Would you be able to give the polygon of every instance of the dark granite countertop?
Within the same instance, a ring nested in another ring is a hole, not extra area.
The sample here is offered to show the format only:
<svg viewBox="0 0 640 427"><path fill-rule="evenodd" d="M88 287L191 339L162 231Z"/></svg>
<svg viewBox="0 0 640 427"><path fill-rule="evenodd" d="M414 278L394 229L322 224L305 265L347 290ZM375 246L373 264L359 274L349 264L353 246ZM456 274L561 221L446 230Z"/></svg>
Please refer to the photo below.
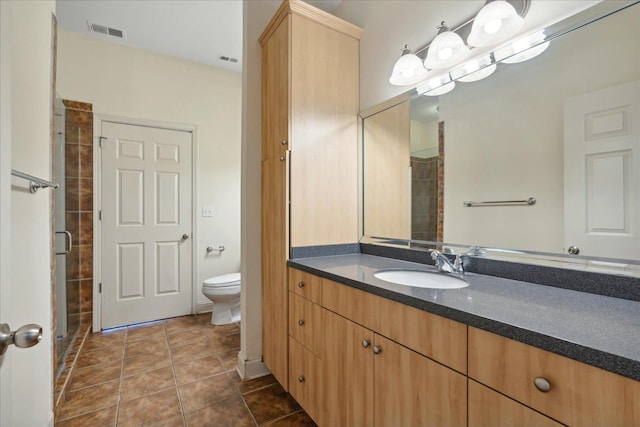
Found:
<svg viewBox="0 0 640 427"><path fill-rule="evenodd" d="M605 296L467 272L464 278L471 284L466 288L441 290L409 287L386 282L374 277L374 273L383 269L405 269L435 271L433 266L363 254L343 255L293 259L287 262L289 266L368 292L528 344L640 381L640 302Z"/></svg>

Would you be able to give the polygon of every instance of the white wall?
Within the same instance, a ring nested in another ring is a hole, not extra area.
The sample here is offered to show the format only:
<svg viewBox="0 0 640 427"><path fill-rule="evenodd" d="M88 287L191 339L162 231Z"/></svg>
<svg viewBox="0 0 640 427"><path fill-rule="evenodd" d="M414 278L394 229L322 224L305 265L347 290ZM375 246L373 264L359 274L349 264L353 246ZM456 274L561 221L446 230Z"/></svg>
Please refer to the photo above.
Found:
<svg viewBox="0 0 640 427"><path fill-rule="evenodd" d="M2 263L0 321L9 323L13 330L28 322L43 326L43 339L37 346L27 349L10 348L0 360L1 389L0 424L9 426L40 426L53 425L52 398L52 349L51 237L50 206L52 190L41 190L36 194L29 193L27 181L14 178L9 194L8 167L47 179L51 176L51 145L50 122L51 118L52 16L55 9L55 1L1 2L2 23L0 36L2 40L1 71L2 99L1 110L2 180ZM7 224L11 227L10 242L7 236ZM6 203L8 199L11 206L10 218Z"/></svg>
<svg viewBox="0 0 640 427"><path fill-rule="evenodd" d="M240 271L240 165L241 111L241 74L219 68L208 66L104 41L60 29L58 53L58 92L61 98L92 103L94 113L165 122L197 125L197 161L195 165L197 190L195 194L197 221L194 239L194 255L198 263L198 275L194 278L194 292L200 304L207 304L208 300L200 292L203 279L216 275ZM215 252L207 256L205 248L209 245L216 247L224 245L226 249L220 256ZM202 207L213 207L214 217L201 217ZM204 309L210 305L199 305L197 309Z"/></svg>
<svg viewBox="0 0 640 427"><path fill-rule="evenodd" d="M411 146L410 151L412 156L423 158L430 158L438 155L438 121L424 122L416 120L411 120L410 127Z"/></svg>
<svg viewBox="0 0 640 427"><path fill-rule="evenodd" d="M261 270L261 97L261 49L258 39L279 6L281 1L266 0L262 1L250 1L244 0L243 7L243 84L242 145L242 267L243 280L242 303L241 350L239 357L239 372L244 377L255 377L263 374L267 371L261 361L262 353L261 290L262 283Z"/></svg>

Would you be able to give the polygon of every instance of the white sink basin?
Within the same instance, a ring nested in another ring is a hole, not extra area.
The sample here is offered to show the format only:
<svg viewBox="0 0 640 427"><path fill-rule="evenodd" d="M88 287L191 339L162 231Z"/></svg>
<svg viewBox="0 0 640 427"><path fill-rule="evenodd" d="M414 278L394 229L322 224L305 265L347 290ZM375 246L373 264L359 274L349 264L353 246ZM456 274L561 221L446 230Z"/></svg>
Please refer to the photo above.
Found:
<svg viewBox="0 0 640 427"><path fill-rule="evenodd" d="M384 281L396 284L414 287L438 289L455 289L469 286L469 283L463 279L444 273L431 272L418 270L382 270L374 273L374 277Z"/></svg>

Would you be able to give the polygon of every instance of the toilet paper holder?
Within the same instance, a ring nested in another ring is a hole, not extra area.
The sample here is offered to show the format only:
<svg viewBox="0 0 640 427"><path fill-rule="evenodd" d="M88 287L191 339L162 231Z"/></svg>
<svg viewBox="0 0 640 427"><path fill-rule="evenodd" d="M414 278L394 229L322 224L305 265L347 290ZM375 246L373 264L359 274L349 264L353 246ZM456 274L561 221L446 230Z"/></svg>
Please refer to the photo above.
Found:
<svg viewBox="0 0 640 427"><path fill-rule="evenodd" d="M216 248L212 246L207 246L206 250L207 254L216 251L220 253L221 253L226 249L224 245L223 247L222 245Z"/></svg>

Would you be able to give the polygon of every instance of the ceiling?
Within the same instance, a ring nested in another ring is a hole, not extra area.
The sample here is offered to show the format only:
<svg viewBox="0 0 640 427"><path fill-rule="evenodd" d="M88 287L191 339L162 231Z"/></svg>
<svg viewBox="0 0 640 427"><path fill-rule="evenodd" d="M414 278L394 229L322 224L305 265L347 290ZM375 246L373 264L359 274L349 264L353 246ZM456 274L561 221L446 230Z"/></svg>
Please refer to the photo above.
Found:
<svg viewBox="0 0 640 427"><path fill-rule="evenodd" d="M118 43L238 72L242 71L242 0L57 0L57 14L59 28L80 33L109 42ZM88 30L91 23L123 31L124 36L122 39ZM332 11L343 0L310 0L308 2L326 11ZM220 56L237 59L237 63L221 60Z"/></svg>

